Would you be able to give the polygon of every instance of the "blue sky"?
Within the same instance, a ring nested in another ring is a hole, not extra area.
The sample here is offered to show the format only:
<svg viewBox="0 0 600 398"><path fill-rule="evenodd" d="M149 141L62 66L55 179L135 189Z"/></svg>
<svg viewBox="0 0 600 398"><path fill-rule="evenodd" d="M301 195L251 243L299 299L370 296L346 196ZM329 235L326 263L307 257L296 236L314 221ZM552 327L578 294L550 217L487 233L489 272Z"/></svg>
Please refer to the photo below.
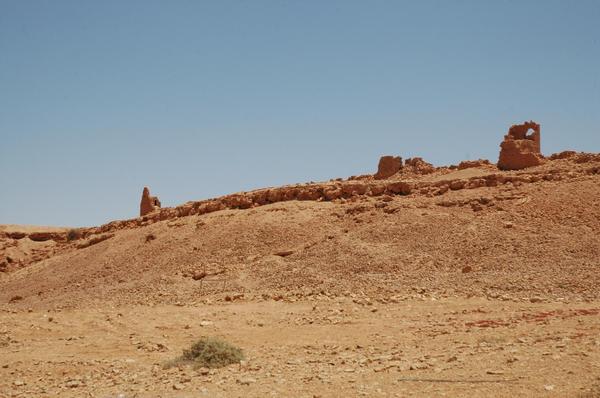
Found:
<svg viewBox="0 0 600 398"><path fill-rule="evenodd" d="M374 172L380 155L421 156L439 166L470 158L497 160L499 142L509 125L532 119L542 124L542 151L547 154L567 149L600 153L600 1L213 1L0 1L0 223L83 226L137 216L142 188L145 184L168 206L243 190Z"/></svg>

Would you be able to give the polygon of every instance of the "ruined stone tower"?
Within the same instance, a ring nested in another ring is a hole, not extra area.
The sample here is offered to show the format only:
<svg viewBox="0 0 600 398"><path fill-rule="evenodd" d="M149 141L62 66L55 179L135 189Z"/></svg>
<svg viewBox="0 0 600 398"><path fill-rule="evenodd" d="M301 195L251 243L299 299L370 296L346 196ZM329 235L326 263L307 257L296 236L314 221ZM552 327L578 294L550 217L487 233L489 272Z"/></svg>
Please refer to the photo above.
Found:
<svg viewBox="0 0 600 398"><path fill-rule="evenodd" d="M161 207L161 204L157 196L150 196L150 192L148 187L144 187L140 204L140 216L143 216L152 212Z"/></svg>
<svg viewBox="0 0 600 398"><path fill-rule="evenodd" d="M540 125L532 121L521 124L511 126L503 141L500 145L501 149L498 162L498 168L502 170L518 170L533 166L540 165L544 159L540 149L541 138ZM529 133L530 129L533 132Z"/></svg>

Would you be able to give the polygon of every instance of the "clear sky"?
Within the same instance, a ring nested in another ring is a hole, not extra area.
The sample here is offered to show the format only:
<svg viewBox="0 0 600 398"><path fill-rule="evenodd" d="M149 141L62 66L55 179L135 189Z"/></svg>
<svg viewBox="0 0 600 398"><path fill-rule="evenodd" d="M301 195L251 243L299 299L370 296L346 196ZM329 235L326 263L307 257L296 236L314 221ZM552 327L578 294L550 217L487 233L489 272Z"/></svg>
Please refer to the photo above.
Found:
<svg viewBox="0 0 600 398"><path fill-rule="evenodd" d="M83 226L138 216L141 191L145 184L168 206L254 188L374 172L380 155L420 156L437 165L457 163L468 158L497 159L499 144L509 125L532 119L542 124L542 151L547 154L567 149L600 153L600 1L282 1L32 1L0 0L0 223Z"/></svg>

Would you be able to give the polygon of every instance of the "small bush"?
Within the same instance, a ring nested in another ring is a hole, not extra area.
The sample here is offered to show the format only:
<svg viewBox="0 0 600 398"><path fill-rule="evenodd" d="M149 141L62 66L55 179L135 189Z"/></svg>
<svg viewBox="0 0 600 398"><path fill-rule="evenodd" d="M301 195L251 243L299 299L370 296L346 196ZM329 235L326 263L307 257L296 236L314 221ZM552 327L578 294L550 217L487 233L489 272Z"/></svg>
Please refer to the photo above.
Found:
<svg viewBox="0 0 600 398"><path fill-rule="evenodd" d="M222 367L239 362L244 359L243 351L239 348L219 339L211 337L203 337L196 342L188 349L184 349L182 355L174 360L168 363L167 367L183 364L190 364L197 368L198 367L217 368Z"/></svg>
<svg viewBox="0 0 600 398"><path fill-rule="evenodd" d="M80 231L76 229L70 229L67 234L67 240L70 241L76 240L81 238L81 234L82 235Z"/></svg>

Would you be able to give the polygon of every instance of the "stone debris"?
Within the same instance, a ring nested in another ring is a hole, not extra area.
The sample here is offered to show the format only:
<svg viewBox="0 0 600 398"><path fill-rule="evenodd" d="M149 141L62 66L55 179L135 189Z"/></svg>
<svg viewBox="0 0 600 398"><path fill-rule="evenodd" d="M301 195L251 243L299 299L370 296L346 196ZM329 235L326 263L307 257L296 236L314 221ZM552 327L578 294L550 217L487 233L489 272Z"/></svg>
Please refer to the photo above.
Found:
<svg viewBox="0 0 600 398"><path fill-rule="evenodd" d="M256 383L256 379L255 379L251 377L241 377L236 380L237 382L238 383L242 385L249 385L255 383Z"/></svg>
<svg viewBox="0 0 600 398"><path fill-rule="evenodd" d="M457 167L458 170L462 170L470 168L475 168L480 167L491 166L491 164L489 160L485 159L477 159L479 160L465 161L461 161Z"/></svg>
<svg viewBox="0 0 600 398"><path fill-rule="evenodd" d="M411 169L414 173L419 174L429 174L435 171L437 169L433 165L425 161L420 157L413 157L415 158L410 158L405 161L405 167Z"/></svg>

